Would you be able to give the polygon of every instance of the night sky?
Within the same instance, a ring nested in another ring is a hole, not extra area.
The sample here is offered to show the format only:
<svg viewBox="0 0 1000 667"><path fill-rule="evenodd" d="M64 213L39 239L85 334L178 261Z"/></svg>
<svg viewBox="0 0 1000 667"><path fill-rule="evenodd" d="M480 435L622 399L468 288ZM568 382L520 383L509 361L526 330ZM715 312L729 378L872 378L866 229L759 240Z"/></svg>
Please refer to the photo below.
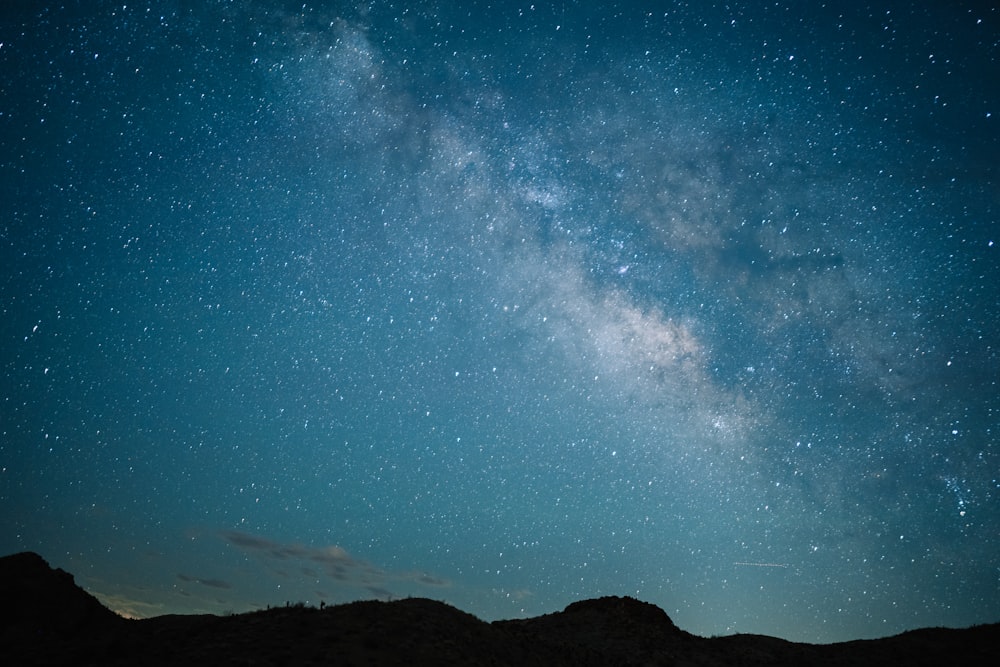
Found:
<svg viewBox="0 0 1000 667"><path fill-rule="evenodd" d="M816 643L887 635L916 627L1000 622L1000 7L981 3L664 3L636 4L424 3L176 2L4 3L0 22L0 553L36 550L115 610L132 615L241 611L275 605L421 596L441 599L486 620L539 615L591 596L630 595L661 606L681 628L702 635L751 632Z"/></svg>

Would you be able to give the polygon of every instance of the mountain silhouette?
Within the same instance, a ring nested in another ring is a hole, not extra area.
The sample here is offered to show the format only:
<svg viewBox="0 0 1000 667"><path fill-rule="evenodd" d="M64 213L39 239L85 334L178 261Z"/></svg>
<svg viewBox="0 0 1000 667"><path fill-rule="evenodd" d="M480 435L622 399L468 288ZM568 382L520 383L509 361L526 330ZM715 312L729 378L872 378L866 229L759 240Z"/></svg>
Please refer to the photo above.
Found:
<svg viewBox="0 0 1000 667"><path fill-rule="evenodd" d="M297 604L237 615L170 615L140 620L123 619L75 584L71 574L51 567L36 553L22 553L0 558L0 644L5 664L32 665L379 665L491 665L496 666L685 665L709 667L725 665L962 665L994 665L1000 640L1000 623L959 630L937 628L912 631L890 638L825 645L800 644L753 634L707 639L682 631L660 607L628 597L606 597L572 603L562 611L528 619L486 622L442 602L414 597L390 602L364 601L316 609Z"/></svg>

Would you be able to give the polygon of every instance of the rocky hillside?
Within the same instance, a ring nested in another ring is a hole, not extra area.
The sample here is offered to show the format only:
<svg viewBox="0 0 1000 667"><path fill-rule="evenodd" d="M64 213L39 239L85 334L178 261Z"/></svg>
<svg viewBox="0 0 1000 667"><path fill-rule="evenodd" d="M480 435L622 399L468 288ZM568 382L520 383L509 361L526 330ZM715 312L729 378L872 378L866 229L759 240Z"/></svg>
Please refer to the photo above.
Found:
<svg viewBox="0 0 1000 667"><path fill-rule="evenodd" d="M509 665L518 667L568 665L856 665L994 665L1000 640L1000 623L961 630L928 629L909 632L892 638L827 645L796 644L769 637L742 635L710 639L700 638L677 628L665 612L656 606L629 598L610 597L573 603L563 611L531 619L485 622L443 603L425 599L407 599L390 602L366 601L324 608L284 607L231 616L165 616L137 621L120 618L75 584L70 574L50 567L38 554L24 553L0 558L0 598L5 602L0 618L0 639L6 664L33 665L370 665Z"/></svg>

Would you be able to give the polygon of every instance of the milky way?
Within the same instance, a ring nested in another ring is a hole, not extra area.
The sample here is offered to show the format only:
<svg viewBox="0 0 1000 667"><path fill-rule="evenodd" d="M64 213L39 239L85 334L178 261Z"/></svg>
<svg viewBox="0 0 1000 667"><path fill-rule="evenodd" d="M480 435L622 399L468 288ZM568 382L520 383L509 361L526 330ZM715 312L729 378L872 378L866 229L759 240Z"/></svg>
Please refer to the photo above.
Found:
<svg viewBox="0 0 1000 667"><path fill-rule="evenodd" d="M1000 621L1000 463L998 459L1000 264L998 205L1000 11L954 9L674 8L662 14L601 5L555 11L537 6L411 8L168 2L0 11L1 253L0 550L36 550L117 610L131 615L235 611L300 600L315 604L416 595L441 599L488 620L548 613L587 596L631 595L661 606L684 630L706 635L747 631L812 642L883 636L922 626Z"/></svg>

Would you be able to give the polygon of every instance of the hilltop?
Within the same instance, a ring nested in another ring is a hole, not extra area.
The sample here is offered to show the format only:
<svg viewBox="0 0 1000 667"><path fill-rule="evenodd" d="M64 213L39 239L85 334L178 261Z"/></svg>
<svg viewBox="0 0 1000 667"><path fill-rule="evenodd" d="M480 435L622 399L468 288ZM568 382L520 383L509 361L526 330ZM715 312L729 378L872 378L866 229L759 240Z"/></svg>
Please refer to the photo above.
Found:
<svg viewBox="0 0 1000 667"><path fill-rule="evenodd" d="M0 558L0 641L9 664L195 665L508 665L521 667L565 665L844 665L992 665L1000 638L1000 623L960 630L922 629L889 638L828 645L799 644L764 636L744 635L707 639L680 630L660 607L628 597L610 597L574 602L562 611L529 619L486 622L439 601L415 598L387 602L363 601L317 609L298 605L228 616L200 615L171 615L139 620L123 619L101 605L99 601L74 583L73 575L50 566L34 552Z"/></svg>

